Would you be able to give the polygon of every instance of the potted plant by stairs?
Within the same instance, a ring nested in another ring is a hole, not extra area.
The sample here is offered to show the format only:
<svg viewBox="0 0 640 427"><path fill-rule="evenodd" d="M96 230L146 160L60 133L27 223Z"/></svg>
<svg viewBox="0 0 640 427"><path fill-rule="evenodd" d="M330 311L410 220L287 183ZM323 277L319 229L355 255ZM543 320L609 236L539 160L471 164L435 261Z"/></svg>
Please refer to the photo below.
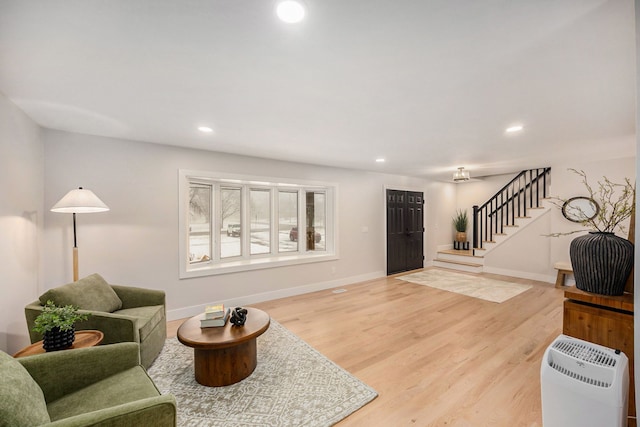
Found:
<svg viewBox="0 0 640 427"><path fill-rule="evenodd" d="M468 227L468 218L466 210L464 211L458 209L452 221L456 233L454 241L454 248L457 249L465 246L467 239L466 231Z"/></svg>
<svg viewBox="0 0 640 427"><path fill-rule="evenodd" d="M624 232L625 228L622 223L635 214L635 187L627 177L623 184L615 183L603 176L603 181L598 181L598 186L595 190L588 182L585 171L569 170L581 176L590 199L596 202L599 208L593 215L583 215L579 222L586 228L587 234L574 238L570 244L570 257L577 288L588 292L606 295L622 295L628 278L632 270L634 258L634 244L628 240L616 235L615 231ZM571 234L586 230L582 229L566 233L555 233L550 236L557 236ZM569 201L559 198L555 198L566 206Z"/></svg>
<svg viewBox="0 0 640 427"><path fill-rule="evenodd" d="M72 345L75 339L75 322L82 320L87 320L89 314L80 314L77 307L71 305L61 306L57 306L51 301L47 301L42 311L35 320L33 330L43 334L43 348L47 351L53 351L66 349Z"/></svg>

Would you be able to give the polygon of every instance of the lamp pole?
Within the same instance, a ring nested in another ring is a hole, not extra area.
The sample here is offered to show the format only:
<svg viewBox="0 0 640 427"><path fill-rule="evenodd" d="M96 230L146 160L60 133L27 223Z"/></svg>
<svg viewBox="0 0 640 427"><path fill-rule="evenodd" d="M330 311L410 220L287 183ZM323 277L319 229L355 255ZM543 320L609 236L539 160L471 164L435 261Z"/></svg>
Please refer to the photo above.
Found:
<svg viewBox="0 0 640 427"><path fill-rule="evenodd" d="M77 281L79 279L78 268L78 249L77 245L76 222L76 212L72 212L73 220L73 234L74 238L73 253L73 281Z"/></svg>

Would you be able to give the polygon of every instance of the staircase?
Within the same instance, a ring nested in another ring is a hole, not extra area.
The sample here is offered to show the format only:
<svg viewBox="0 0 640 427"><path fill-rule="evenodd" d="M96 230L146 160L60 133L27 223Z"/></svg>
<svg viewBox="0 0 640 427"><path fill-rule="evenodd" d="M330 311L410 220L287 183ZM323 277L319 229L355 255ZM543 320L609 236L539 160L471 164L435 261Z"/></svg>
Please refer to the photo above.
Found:
<svg viewBox="0 0 640 427"><path fill-rule="evenodd" d="M521 172L485 203L480 206L473 206L473 249L467 250L455 250L451 249L438 251L436 257L433 261L434 266L468 272L479 273L483 271L484 263L484 256L496 247L502 244L532 223L550 209L550 204L545 201L549 193L551 167L526 170Z"/></svg>

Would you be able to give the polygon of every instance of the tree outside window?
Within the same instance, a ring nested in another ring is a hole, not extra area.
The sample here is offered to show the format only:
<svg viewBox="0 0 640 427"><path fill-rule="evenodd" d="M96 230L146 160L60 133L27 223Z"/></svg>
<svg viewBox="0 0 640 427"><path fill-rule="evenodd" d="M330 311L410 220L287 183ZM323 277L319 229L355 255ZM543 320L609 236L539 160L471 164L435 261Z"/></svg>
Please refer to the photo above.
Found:
<svg viewBox="0 0 640 427"><path fill-rule="evenodd" d="M205 262L211 260L211 240L212 236L211 229L211 203L212 185L192 183L189 188L189 263L196 263Z"/></svg>

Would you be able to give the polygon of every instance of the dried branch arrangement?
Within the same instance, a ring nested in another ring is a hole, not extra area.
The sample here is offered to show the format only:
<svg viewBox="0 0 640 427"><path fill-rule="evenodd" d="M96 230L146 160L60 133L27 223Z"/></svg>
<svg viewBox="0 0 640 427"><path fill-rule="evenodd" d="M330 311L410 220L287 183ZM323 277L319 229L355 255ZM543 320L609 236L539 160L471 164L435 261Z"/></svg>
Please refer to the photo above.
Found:
<svg viewBox="0 0 640 427"><path fill-rule="evenodd" d="M591 217L577 208L585 219L579 223L587 229L575 230L570 232L549 234L548 237L557 237L585 231L595 231L609 233L613 233L617 231L624 233L626 230L622 223L633 215L635 211L635 184L631 182L629 178L625 178L623 183L615 183L604 176L602 181L598 181L595 189L589 183L586 174L583 170L569 169L568 170L580 176L590 198L596 202L599 208L595 216ZM552 203L561 208L569 201L558 197L554 197Z"/></svg>

